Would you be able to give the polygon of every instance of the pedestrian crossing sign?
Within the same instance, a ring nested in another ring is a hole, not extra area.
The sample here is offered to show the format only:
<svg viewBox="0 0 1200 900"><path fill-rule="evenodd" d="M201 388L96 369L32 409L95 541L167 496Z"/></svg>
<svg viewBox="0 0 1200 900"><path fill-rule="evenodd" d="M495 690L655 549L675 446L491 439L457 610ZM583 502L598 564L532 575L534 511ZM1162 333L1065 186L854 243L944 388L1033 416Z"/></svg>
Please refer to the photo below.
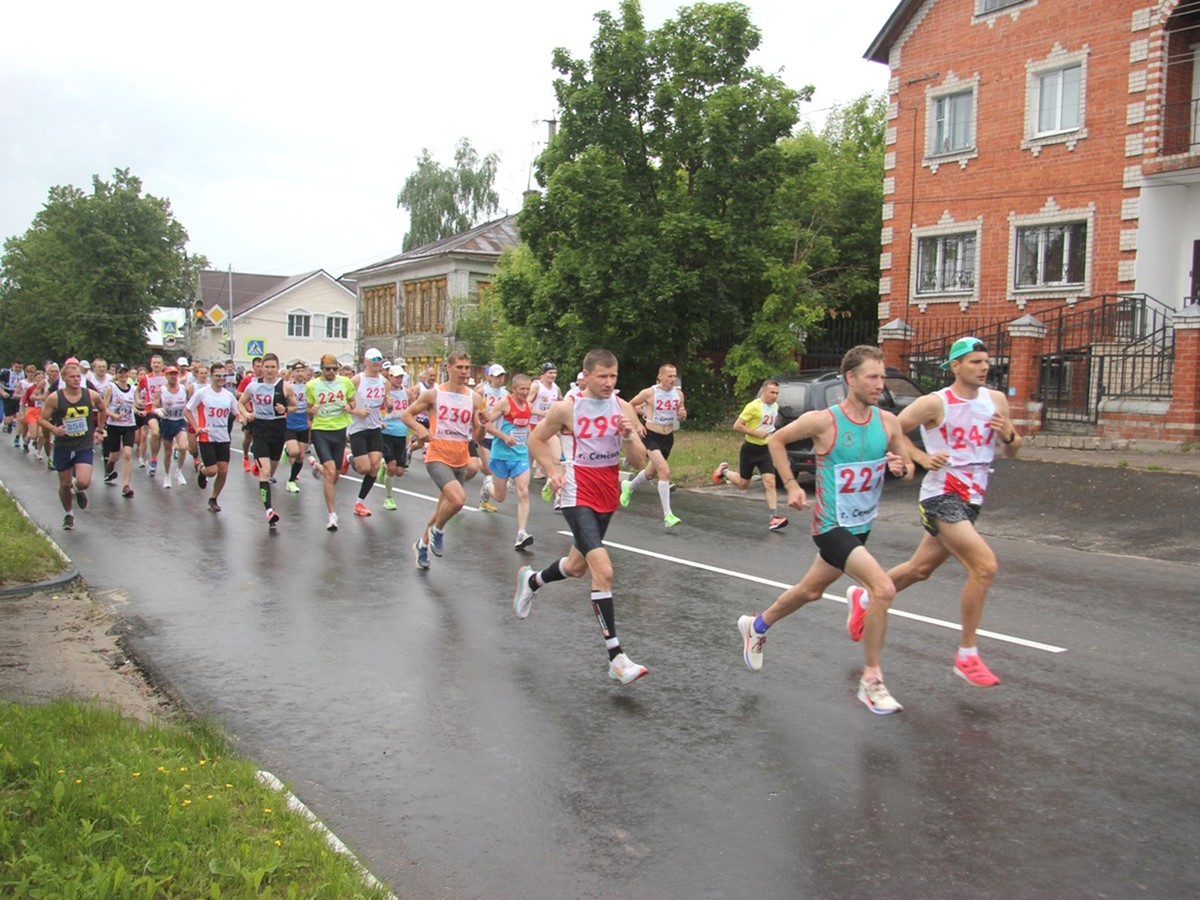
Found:
<svg viewBox="0 0 1200 900"><path fill-rule="evenodd" d="M176 320L163 320L161 330L163 337L170 336L178 336L178 330Z"/></svg>
<svg viewBox="0 0 1200 900"><path fill-rule="evenodd" d="M265 340L261 339L247 338L245 344L245 355L252 358L264 356L265 346Z"/></svg>

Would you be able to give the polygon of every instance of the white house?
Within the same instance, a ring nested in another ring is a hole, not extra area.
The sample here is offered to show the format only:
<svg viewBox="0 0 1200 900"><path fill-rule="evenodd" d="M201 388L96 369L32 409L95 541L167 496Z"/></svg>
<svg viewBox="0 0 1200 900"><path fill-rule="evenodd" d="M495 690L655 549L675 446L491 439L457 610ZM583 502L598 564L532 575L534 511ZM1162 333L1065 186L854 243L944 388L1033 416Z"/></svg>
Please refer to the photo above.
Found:
<svg viewBox="0 0 1200 900"><path fill-rule="evenodd" d="M185 343L194 358L205 361L233 359L236 366L269 352L275 353L285 366L297 360L315 363L323 353L332 353L344 364L355 360L356 322L356 294L352 283L343 283L322 269L291 277L205 270L201 274L195 302L197 313L205 312L204 318L196 318Z"/></svg>

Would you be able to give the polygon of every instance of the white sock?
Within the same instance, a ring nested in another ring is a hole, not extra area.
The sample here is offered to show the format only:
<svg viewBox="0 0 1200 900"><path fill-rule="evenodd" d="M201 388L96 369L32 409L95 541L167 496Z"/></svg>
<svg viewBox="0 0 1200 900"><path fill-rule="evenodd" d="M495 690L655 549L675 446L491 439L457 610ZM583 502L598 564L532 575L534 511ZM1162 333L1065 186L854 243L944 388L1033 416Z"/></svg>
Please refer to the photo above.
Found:
<svg viewBox="0 0 1200 900"><path fill-rule="evenodd" d="M662 506L664 516L672 514L670 499L670 486L669 482L663 479L658 479L657 484L658 492Z"/></svg>
<svg viewBox="0 0 1200 900"><path fill-rule="evenodd" d="M629 481L631 489L635 489L639 486L647 481L644 471L640 471Z"/></svg>
<svg viewBox="0 0 1200 900"><path fill-rule="evenodd" d="M968 648L960 647L958 650L959 657L964 660L972 656L977 656L979 655L977 647L972 647Z"/></svg>

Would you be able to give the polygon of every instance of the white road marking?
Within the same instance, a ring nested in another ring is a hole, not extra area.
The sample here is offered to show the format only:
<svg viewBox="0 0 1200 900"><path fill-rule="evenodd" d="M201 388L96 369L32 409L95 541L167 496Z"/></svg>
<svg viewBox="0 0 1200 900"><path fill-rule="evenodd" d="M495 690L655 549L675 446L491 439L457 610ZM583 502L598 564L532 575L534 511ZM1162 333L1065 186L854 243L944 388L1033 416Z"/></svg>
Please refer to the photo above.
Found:
<svg viewBox="0 0 1200 900"><path fill-rule="evenodd" d="M605 540L605 546L745 581L786 590L793 585L704 563L672 556ZM1068 649L1006 634L979 629L976 635L1051 653L1066 653ZM957 631L961 624L892 608L891 615ZM824 593L823 598L846 604L845 597ZM569 531L558 531L560 535L572 536Z"/></svg>

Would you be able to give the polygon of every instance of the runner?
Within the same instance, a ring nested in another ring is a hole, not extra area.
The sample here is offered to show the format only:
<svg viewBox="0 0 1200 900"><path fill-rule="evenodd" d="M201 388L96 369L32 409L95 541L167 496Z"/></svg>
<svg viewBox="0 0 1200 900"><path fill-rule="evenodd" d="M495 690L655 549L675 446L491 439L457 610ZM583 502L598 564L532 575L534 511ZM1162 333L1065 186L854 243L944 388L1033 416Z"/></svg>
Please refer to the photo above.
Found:
<svg viewBox="0 0 1200 900"><path fill-rule="evenodd" d="M507 372L499 363L493 363L486 371L486 381L477 390L483 396L485 403L485 412L490 412L497 404L508 396L509 392L503 384ZM486 478L480 492L479 509L489 512L497 512L497 507L492 503L488 483L493 472L490 466L490 459L494 436L488 431L480 443L478 449L482 470L490 478Z"/></svg>
<svg viewBox="0 0 1200 900"><path fill-rule="evenodd" d="M291 380L295 409L288 412L285 421L285 449L291 464L289 478L286 484L286 491L292 493L299 493L298 475L302 470L310 441L309 421L307 413L307 398L305 389L311 373L304 361L298 361L293 364L291 371Z"/></svg>
<svg viewBox="0 0 1200 900"><path fill-rule="evenodd" d="M187 422L196 433L201 456L201 467L197 477L197 484L200 489L206 488L209 478L214 478L212 492L208 502L209 511L216 513L221 511L218 498L227 480L231 443L230 429L233 418L241 422L243 417L234 393L225 389L226 368L222 363L214 363L211 368L208 385L197 389L188 402L185 413Z"/></svg>
<svg viewBox="0 0 1200 900"><path fill-rule="evenodd" d="M39 370L34 373L33 380L23 397L25 433L24 452L29 454L31 443L33 447L33 456L36 461L42 461L43 432L41 425L42 410L47 396L46 374Z"/></svg>
<svg viewBox="0 0 1200 900"><path fill-rule="evenodd" d="M0 393L3 399L4 433L13 433L16 423L16 418L20 405L21 399L17 392L24 377L24 365L21 360L15 359L10 367L0 372ZM19 446L20 440L19 436L14 439L13 447Z"/></svg>
<svg viewBox="0 0 1200 900"><path fill-rule="evenodd" d="M586 372L580 371L577 375L575 380L567 391L566 398L575 397L580 395L584 389L586 378Z"/></svg>
<svg viewBox="0 0 1200 900"><path fill-rule="evenodd" d="M749 488L754 470L758 469L761 475L769 515L768 530L775 531L787 526L789 520L777 513L776 469L766 442L774 431L779 414L778 405L779 383L771 378L762 384L757 398L746 405L733 424L733 429L745 436L741 446L738 473L732 472L727 462L721 462L713 474L714 484L729 482L741 490ZM788 466L784 474L790 478L791 472Z"/></svg>
<svg viewBox="0 0 1200 900"><path fill-rule="evenodd" d="M535 541L527 531L529 503L530 464L527 443L530 430L531 406L527 403L532 380L525 374L516 374L512 380L512 393L506 396L485 412L486 431L493 437L492 474L487 476L481 496L487 495L500 505L506 500L508 479L513 481L518 495L516 550L525 550Z"/></svg>
<svg viewBox="0 0 1200 900"><path fill-rule="evenodd" d="M351 413L354 408L355 387L350 379L338 374L340 368L333 354L325 354L320 359L321 377L307 382L305 390L312 445L316 456L313 472L324 479L324 496L328 514L326 530L334 533L338 528L338 517L334 510L335 488L345 458L346 446L346 430L351 421Z"/></svg>
<svg viewBox="0 0 1200 900"><path fill-rule="evenodd" d="M444 530L449 521L462 509L466 498L464 486L471 460L468 445L473 435L481 430L483 398L469 389L467 382L470 377L470 355L460 350L451 353L447 359L448 381L422 393L400 416L414 435L428 444L425 450L426 470L440 491L437 505L421 537L413 546L417 567L423 569L430 568L429 553L442 558L444 552ZM422 426L416 417L423 412L429 413L430 427Z"/></svg>
<svg viewBox="0 0 1200 900"><path fill-rule="evenodd" d="M156 476L159 450L161 445L160 425L158 417L154 410L157 406L157 393L166 383L163 358L158 353L150 357L150 370L139 378L139 390L142 394L142 403L145 413L138 425L144 425L146 429L144 440L149 440L148 476L152 478ZM143 459L145 459L143 442Z"/></svg>
<svg viewBox="0 0 1200 900"><path fill-rule="evenodd" d="M14 447L23 446L23 452L29 453L29 439L27 417L27 397L30 393L30 388L34 387L38 371L35 364L26 364L24 375L18 386L18 406L16 434L14 438Z"/></svg>
<svg viewBox="0 0 1200 900"><path fill-rule="evenodd" d="M88 508L87 490L90 485L93 468L95 442L104 437L107 414L103 399L94 391L82 387L82 370L78 363L68 363L62 373L65 386L49 395L44 403L41 427L48 433L54 435L53 468L58 474L58 495L65 513L62 527L66 530L74 529L73 499L82 511Z"/></svg>
<svg viewBox="0 0 1200 900"><path fill-rule="evenodd" d="M678 525L681 520L672 513L670 499L670 469L667 461L673 447L674 433L687 415L683 392L675 386L677 377L676 366L664 363L659 370L656 384L644 389L630 401L630 406L645 418L645 425L639 423L639 433L647 450L650 461L647 467L621 485L620 506L628 507L633 491L642 484L653 478L657 480L657 488L667 529Z"/></svg>
<svg viewBox="0 0 1200 900"><path fill-rule="evenodd" d="M165 385L156 392L156 405L154 411L159 420L160 447L165 447L163 463L163 489L169 489L173 482L181 486L186 485L183 469L187 451L186 419L184 411L192 392L181 383L178 368L172 365L163 370L167 380ZM178 466L172 475L172 463L177 455Z"/></svg>
<svg viewBox="0 0 1200 900"><path fill-rule="evenodd" d="M252 452L259 481L259 494L264 506L268 528L275 529L280 517L272 507L271 484L284 449L286 434L286 419L289 412L295 411L297 406L291 385L280 378L278 356L268 352L261 359L259 368L261 376L251 381L239 396L239 404L244 422L253 423L253 437Z"/></svg>
<svg viewBox="0 0 1200 900"><path fill-rule="evenodd" d="M878 506L887 471L911 479L912 469L901 428L894 415L876 407L885 385L885 366L880 349L862 344L845 353L840 368L847 387L847 397L835 408L809 411L770 436L768 446L775 465L785 472L788 506L800 510L806 507L806 496L788 467L786 445L797 440L812 437L816 460L813 538L819 552L802 580L779 596L769 608L759 615L743 615L738 621L746 665L753 671L761 671L768 628L806 604L821 599L823 592L845 572L865 587L872 596L889 600L895 591L891 580L865 546ZM856 696L876 714L889 714L903 710L884 687L878 649L870 640L866 648L866 662Z"/></svg>
<svg viewBox="0 0 1200 900"><path fill-rule="evenodd" d="M435 388L437 384L437 369L433 366L427 366L421 371L416 387L418 397L426 392ZM424 442L414 434L410 434L409 459L414 458L415 454L422 451ZM428 429L430 424L428 413L423 413L416 418L418 422Z"/></svg>
<svg viewBox="0 0 1200 900"><path fill-rule="evenodd" d="M975 639L988 592L998 570L995 554L975 526L987 491L989 475L997 447L1004 458L1015 458L1023 443L1011 420L1006 395L986 387L990 353L983 341L968 336L955 341L942 368L954 372L954 384L913 401L898 417L901 430L922 427L925 451L912 447L914 460L927 470L920 489L919 506L926 534L910 559L887 572L897 592L927 578L953 555L968 573L961 597L961 641L954 662L954 672L973 686L990 687L1001 682L981 660ZM882 649L892 595L877 597L868 586L866 591L852 589L848 594L852 612L847 624L853 640L865 633L868 646L873 640Z"/></svg>
<svg viewBox="0 0 1200 900"><path fill-rule="evenodd" d="M408 429L402 418L404 412L416 397L416 390L409 385L404 363L400 360L387 369L385 373L388 384L388 391L382 417L383 456L386 466L384 484L386 496L383 503L384 510L395 510L397 506L393 496L393 480L405 474L408 463L407 443L408 439Z"/></svg>
<svg viewBox="0 0 1200 900"><path fill-rule="evenodd" d="M358 497L353 509L356 516L367 517L372 515L365 501L374 485L383 463L383 446L381 413L389 387L382 374L383 353L376 348L369 348L364 355L364 371L353 376L352 381L355 388L355 409L347 430L355 472L362 477Z"/></svg>
<svg viewBox="0 0 1200 900"><path fill-rule="evenodd" d="M47 361L44 366L45 376L45 381L37 396L39 406L43 407L50 396L67 385L62 379L59 365L52 361ZM36 458L45 460L47 470L54 471L51 445L52 431L41 426L42 421L39 417L38 437L34 445L40 449ZM68 362L77 362L73 358L69 358Z"/></svg>
<svg viewBox="0 0 1200 900"><path fill-rule="evenodd" d="M135 495L131 483L133 464L133 450L137 428L135 415L140 401L140 396L135 386L129 379L129 365L120 362L116 366L116 376L106 386L101 394L108 412L106 431L102 448L105 455L105 484L115 484L118 477L116 464L119 457L121 461L122 497L131 498Z"/></svg>
<svg viewBox="0 0 1200 900"><path fill-rule="evenodd" d="M522 620L529 615L534 593L548 583L590 574L592 607L600 624L609 658L608 676L626 686L647 674L647 668L632 661L623 651L616 631L612 563L603 544L603 537L620 498L618 466L623 442L627 460L638 469L646 463L646 452L635 427L636 415L629 404L615 395L619 364L612 353L598 348L587 353L583 367L587 377L584 392L576 399L555 404L528 438L529 451L547 470L549 483L561 494L562 512L575 539L569 554L539 573L527 565L518 571L513 606L515 615ZM551 439L564 429L575 436L574 465L565 467L552 449Z"/></svg>
<svg viewBox="0 0 1200 900"><path fill-rule="evenodd" d="M104 389L113 381L108 371L108 364L106 360L102 358L96 358L92 363L90 375L85 379L90 388L103 396Z"/></svg>
<svg viewBox="0 0 1200 900"><path fill-rule="evenodd" d="M253 420L246 420L243 424L242 436L243 466L243 471L251 472L257 477L259 473L256 468L252 444L253 440ZM237 384L236 395L241 397L253 381L261 379L263 374L262 357L253 357L251 361L251 371L244 374Z"/></svg>
<svg viewBox="0 0 1200 900"><path fill-rule="evenodd" d="M547 361L542 364L539 378L532 383L530 395L530 403L532 410L531 429L535 429L542 419L547 415L553 404L562 399L562 394L556 383L557 369L554 363ZM557 433L549 437L548 443L553 454L559 459L563 459L561 437ZM536 457L533 457L533 478L546 478L546 473L541 468ZM542 498L548 502L552 499L552 491L548 482L542 489Z"/></svg>
<svg viewBox="0 0 1200 900"><path fill-rule="evenodd" d="M193 426L189 423L186 428L188 451L193 459L193 471L198 474L200 465L199 443ZM192 395L201 388L209 385L209 368L205 365L198 363L194 367L195 382L192 388Z"/></svg>

